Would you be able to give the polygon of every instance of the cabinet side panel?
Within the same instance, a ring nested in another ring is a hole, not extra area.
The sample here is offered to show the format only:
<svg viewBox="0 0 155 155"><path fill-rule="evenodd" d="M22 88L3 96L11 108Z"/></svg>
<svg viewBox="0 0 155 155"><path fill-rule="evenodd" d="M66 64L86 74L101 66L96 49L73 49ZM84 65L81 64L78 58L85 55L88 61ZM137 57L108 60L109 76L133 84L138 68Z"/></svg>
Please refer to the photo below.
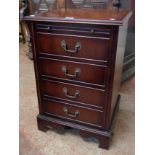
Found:
<svg viewBox="0 0 155 155"><path fill-rule="evenodd" d="M111 107L110 114L110 120L112 119L112 115L114 110L117 98L118 94L119 96L120 86L121 79L122 69L123 61L125 49L126 41L127 30L128 26L128 22L125 22L124 25L119 27L118 38L117 45L116 58L115 63L114 78L113 82L112 97Z"/></svg>
<svg viewBox="0 0 155 155"><path fill-rule="evenodd" d="M38 100L39 106L39 110L41 113L41 94L39 84L40 86L39 82L40 84L39 79L38 71L37 58L37 52L36 45L35 41L36 43L35 38L36 40L34 29L34 23L32 22L27 22L28 27L29 27L31 39L32 45L33 58L33 62L35 74L36 86Z"/></svg>

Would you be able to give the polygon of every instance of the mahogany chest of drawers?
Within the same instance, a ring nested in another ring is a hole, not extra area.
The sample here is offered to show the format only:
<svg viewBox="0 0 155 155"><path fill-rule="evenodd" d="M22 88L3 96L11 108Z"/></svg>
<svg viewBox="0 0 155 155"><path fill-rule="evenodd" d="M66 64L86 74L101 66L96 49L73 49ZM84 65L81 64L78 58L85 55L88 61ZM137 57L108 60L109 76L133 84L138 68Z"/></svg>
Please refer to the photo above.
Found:
<svg viewBox="0 0 155 155"><path fill-rule="evenodd" d="M39 113L37 117L38 125L39 130L45 131L50 127L57 128L70 127L80 129L80 136L87 137L92 136L98 138L100 143L99 147L108 149L109 145L109 141L112 134L112 126L116 113L118 110L120 96L119 93L119 89L125 43L126 38L127 26L131 13L126 12L90 11L89 14L87 10L67 10L62 12L58 11L48 12L37 15L33 15L25 17L24 18L28 25L31 33L32 43L37 90L39 105Z"/></svg>

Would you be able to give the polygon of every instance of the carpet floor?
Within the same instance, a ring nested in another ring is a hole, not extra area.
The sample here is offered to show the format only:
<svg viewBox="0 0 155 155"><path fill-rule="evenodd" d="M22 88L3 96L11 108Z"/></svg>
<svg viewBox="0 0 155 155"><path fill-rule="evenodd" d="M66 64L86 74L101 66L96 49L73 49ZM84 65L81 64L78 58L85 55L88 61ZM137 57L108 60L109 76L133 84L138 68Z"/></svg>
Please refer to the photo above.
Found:
<svg viewBox="0 0 155 155"><path fill-rule="evenodd" d="M98 148L98 141L95 139L83 140L83 138L79 136L78 131L73 129L67 131L63 134L59 133L54 130L49 130L45 133L38 130L37 127L36 116L38 113L38 107L36 89L34 73L33 65L33 61L29 60L29 59L26 55L27 49L27 45L20 44L20 76L20 106L19 104L20 112L20 122L19 124L20 128L19 132L20 138L20 155L134 155L135 150L134 148L135 144L134 143L135 115L134 111L135 111L134 107L135 99L134 93L135 79L133 78L130 79L121 86L121 95L120 110L117 116L116 124L114 130L114 135L111 142L110 148L108 151L103 149Z"/></svg>

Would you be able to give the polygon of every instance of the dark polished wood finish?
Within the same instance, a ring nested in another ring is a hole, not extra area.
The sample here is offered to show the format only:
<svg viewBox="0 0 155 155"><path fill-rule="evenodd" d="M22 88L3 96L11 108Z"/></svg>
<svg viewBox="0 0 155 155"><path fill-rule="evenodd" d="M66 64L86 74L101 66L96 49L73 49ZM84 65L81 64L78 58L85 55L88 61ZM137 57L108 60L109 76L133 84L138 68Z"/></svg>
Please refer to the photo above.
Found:
<svg viewBox="0 0 155 155"><path fill-rule="evenodd" d="M96 10L62 9L44 13L34 16L30 16L23 18L27 22L31 30L33 54L38 98L39 103L38 128L40 130L45 131L52 127L57 129L61 129L65 127L79 128L81 137L88 137L93 136L99 139L100 144L99 147L107 149L109 148L109 143L112 132L112 127L118 110L120 97L119 94L119 90L124 52L126 40L126 35L128 23L131 13L125 12Z"/></svg>
<svg viewBox="0 0 155 155"><path fill-rule="evenodd" d="M92 36L89 36L83 32L82 31L77 33L75 30L70 30L72 34L68 34L64 35L65 34L60 34L61 29L59 28L56 33L58 34L53 34L55 33L54 30L49 33L43 33L41 32L37 34L38 42L38 48L40 52L43 52L48 54L61 55L77 57L90 59L101 60L107 60L108 56L109 52L110 53L109 49L110 39L107 33L110 33L108 32L102 33L103 32L98 32L99 36L95 35L96 32L92 32L90 31L95 31L95 29L89 29L90 33L92 33ZM61 47L61 44L64 40L65 42L65 44L68 51L63 50L65 49ZM77 51L75 51L75 47L78 43L81 45ZM88 46L89 44L93 46ZM67 30L66 33L69 33ZM87 54L89 51L89 55ZM61 43L60 44L56 44L59 43ZM50 43L52 42L53 44ZM71 51L68 50L73 50ZM98 53L97 55L95 54ZM52 48L52 52L51 50Z"/></svg>
<svg viewBox="0 0 155 155"><path fill-rule="evenodd" d="M61 10L46 11L48 12L38 14L36 15L24 16L25 20L30 21L37 21L48 22L52 22L71 23L84 23L95 24L114 25L123 25L124 20L130 16L132 15L126 11L121 11L123 12L108 10L104 10L82 9L59 9Z"/></svg>
<svg viewBox="0 0 155 155"><path fill-rule="evenodd" d="M43 112L49 114L53 116L58 116L56 117L64 118L70 120L74 120L74 122L78 122L84 124L85 124L102 128L104 121L103 123L103 118L101 117L103 112L102 110L95 110L91 108L87 108L82 106L69 104L65 102L54 100L43 102L44 106L43 107ZM67 112L63 112L66 110L67 110ZM93 114L93 117L91 117L92 116ZM90 120L90 116L91 118Z"/></svg>
<svg viewBox="0 0 155 155"><path fill-rule="evenodd" d="M64 99L62 100L67 101L73 101L77 104L79 104L92 107L95 108L102 109L104 108L104 104L106 96L106 91L103 89L97 89L90 87L82 86L75 84L68 83L57 81L52 80L48 81L49 80L43 80L41 83L41 88L44 94L44 97L48 97ZM95 96L95 98L87 97L86 98L86 94L89 96ZM78 91L79 93L80 94L75 97L73 96L75 96ZM64 91L64 89L67 89L67 95Z"/></svg>
<svg viewBox="0 0 155 155"><path fill-rule="evenodd" d="M102 66L98 66L90 64L79 62L69 61L54 59L50 59L42 58L42 57L38 60L39 62L40 68L39 68L41 76L42 75L47 75L53 77L61 78L65 79L69 79L86 82L87 83L91 83L101 85L105 85L106 78L107 74L106 75L107 69L107 67ZM87 69L87 70L85 69L86 67ZM64 72L63 70L64 68Z"/></svg>

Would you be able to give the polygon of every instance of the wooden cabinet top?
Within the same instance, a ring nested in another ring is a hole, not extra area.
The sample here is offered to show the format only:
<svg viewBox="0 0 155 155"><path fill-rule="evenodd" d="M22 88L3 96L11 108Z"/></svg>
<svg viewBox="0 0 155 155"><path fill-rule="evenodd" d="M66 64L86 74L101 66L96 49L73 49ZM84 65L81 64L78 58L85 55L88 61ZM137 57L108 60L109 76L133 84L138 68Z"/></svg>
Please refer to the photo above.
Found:
<svg viewBox="0 0 155 155"><path fill-rule="evenodd" d="M127 11L109 10L104 10L86 9L56 9L58 10L49 11L35 15L32 15L24 17L23 20L30 21L40 21L51 22L55 22L74 23L82 23L95 24L114 25L122 25L124 21L128 20L131 17L132 13L132 12Z"/></svg>

